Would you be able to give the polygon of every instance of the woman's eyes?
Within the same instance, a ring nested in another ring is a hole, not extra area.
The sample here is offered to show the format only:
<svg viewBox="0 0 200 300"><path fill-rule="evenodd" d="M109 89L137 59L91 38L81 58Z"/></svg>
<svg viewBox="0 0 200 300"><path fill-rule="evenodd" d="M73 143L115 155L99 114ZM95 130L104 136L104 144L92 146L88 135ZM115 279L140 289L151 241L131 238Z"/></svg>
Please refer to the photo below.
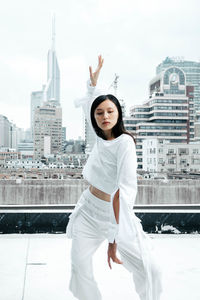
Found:
<svg viewBox="0 0 200 300"><path fill-rule="evenodd" d="M100 115L104 113L102 112L98 113L95 114ZM108 111L108 113L113 113L113 111Z"/></svg>

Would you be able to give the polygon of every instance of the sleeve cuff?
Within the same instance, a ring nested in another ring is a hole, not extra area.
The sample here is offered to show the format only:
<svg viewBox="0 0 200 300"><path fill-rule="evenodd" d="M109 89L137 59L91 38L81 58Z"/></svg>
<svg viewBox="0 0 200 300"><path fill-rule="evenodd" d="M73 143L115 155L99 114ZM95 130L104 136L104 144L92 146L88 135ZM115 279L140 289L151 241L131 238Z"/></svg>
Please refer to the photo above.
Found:
<svg viewBox="0 0 200 300"><path fill-rule="evenodd" d="M91 84L91 80L89 78L87 81L87 89L89 94L93 94L94 90L95 90L96 86L92 86Z"/></svg>
<svg viewBox="0 0 200 300"><path fill-rule="evenodd" d="M89 101L88 97L89 95L89 98L93 95L95 90L95 86L91 86L90 84L91 82L89 78L87 81L87 94L89 94L84 97L78 98L77 97L74 101L74 106L77 108L83 105Z"/></svg>
<svg viewBox="0 0 200 300"><path fill-rule="evenodd" d="M117 241L118 234L119 228L119 224L111 224L109 225L108 236L108 241L109 243L113 243Z"/></svg>

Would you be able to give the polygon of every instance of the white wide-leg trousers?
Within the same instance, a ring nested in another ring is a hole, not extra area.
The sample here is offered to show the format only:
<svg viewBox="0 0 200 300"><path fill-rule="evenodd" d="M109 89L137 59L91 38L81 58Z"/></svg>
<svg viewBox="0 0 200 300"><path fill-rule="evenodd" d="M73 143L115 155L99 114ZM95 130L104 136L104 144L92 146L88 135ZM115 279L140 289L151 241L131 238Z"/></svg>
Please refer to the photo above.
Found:
<svg viewBox="0 0 200 300"><path fill-rule="evenodd" d="M72 214L67 229L67 233L68 237L72 237L71 260L71 276L69 288L75 297L80 300L98 300L102 299L101 295L94 277L93 272L92 259L93 255L102 242L107 238L107 233L109 226L109 211L110 203L95 197L88 188L82 194L79 200L77 207ZM141 252L141 246L136 238L133 241L119 242L117 246L124 266L127 270L131 272L134 280L136 290L141 300L159 300L162 288L161 287L161 273L152 253L148 252L148 272L151 274L147 274ZM142 239L143 247L147 247L148 239L145 238L145 235L141 235L140 239ZM150 279L152 281L150 285L151 289L152 289L150 298L146 287Z"/></svg>

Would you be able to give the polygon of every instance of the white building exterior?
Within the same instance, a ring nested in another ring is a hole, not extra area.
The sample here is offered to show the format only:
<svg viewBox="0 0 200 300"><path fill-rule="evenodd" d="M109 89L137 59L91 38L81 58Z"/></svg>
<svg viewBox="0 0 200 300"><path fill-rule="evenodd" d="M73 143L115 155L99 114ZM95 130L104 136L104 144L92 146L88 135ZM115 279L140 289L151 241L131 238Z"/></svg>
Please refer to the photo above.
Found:
<svg viewBox="0 0 200 300"><path fill-rule="evenodd" d="M45 145L49 147L49 142L45 144L45 136L50 137L50 143L51 147L50 152L52 154L60 154L62 151L62 111L61 107L51 106L51 105L47 103L43 106L38 108L37 107L35 112L34 127L34 155L35 159L41 159L44 154L44 150L47 151L47 147L45 150L44 147Z"/></svg>
<svg viewBox="0 0 200 300"><path fill-rule="evenodd" d="M20 153L15 150L17 149L6 148L2 148L4 147L0 148L0 167L5 166L8 161L17 160L17 159L21 158L21 157Z"/></svg>
<svg viewBox="0 0 200 300"><path fill-rule="evenodd" d="M0 115L0 147L10 147L10 128L11 124L7 117L3 115Z"/></svg>
<svg viewBox="0 0 200 300"><path fill-rule="evenodd" d="M30 114L31 118L30 126L31 130L31 137L33 137L34 123L34 118L35 110L36 108L41 106L43 102L43 91L33 91L31 94L31 107L30 105L31 110Z"/></svg>
<svg viewBox="0 0 200 300"><path fill-rule="evenodd" d="M17 148L17 144L19 143L20 139L20 130L22 130L15 125L15 124L10 121L9 121L7 117L3 115L0 115L0 147Z"/></svg>
<svg viewBox="0 0 200 300"><path fill-rule="evenodd" d="M5 167L5 168L12 169L30 169L28 170L35 169L46 169L47 167L42 162L38 161L33 161L27 160L17 159L15 160L11 160L6 162Z"/></svg>
<svg viewBox="0 0 200 300"><path fill-rule="evenodd" d="M200 111L198 111L195 116L194 126L195 140L195 141L199 141L200 143Z"/></svg>
<svg viewBox="0 0 200 300"><path fill-rule="evenodd" d="M125 128L136 135L136 145L138 160L138 169L143 169L143 151L142 144L143 140L157 138L170 141L170 143L176 143L185 144L195 140L194 131L194 102L193 98L194 86L187 86L184 72L179 68L175 67L171 67L160 73L150 81L149 88L149 99L143 104L134 106L130 108L130 118L124 118Z"/></svg>
<svg viewBox="0 0 200 300"><path fill-rule="evenodd" d="M33 159L33 153L34 155L33 146L33 142L20 142L22 143L18 143L17 149L19 153L20 151L21 157L25 159L26 158L30 160L31 159Z"/></svg>
<svg viewBox="0 0 200 300"><path fill-rule="evenodd" d="M44 136L44 156L46 157L51 154L51 136Z"/></svg>
<svg viewBox="0 0 200 300"><path fill-rule="evenodd" d="M150 172L200 172L200 142L192 143L189 144L171 143L169 141L160 139L147 139L142 141L143 147L143 170Z"/></svg>
<svg viewBox="0 0 200 300"><path fill-rule="evenodd" d="M85 152L86 154L90 154L95 143L96 139L96 135L88 123L86 119L85 120L85 143L86 147L85 148Z"/></svg>

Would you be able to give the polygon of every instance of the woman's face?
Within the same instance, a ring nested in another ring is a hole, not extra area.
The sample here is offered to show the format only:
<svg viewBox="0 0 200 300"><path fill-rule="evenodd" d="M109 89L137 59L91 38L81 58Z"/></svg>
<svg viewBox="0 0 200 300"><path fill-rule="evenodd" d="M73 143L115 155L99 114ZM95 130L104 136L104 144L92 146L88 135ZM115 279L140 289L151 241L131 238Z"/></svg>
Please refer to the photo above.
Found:
<svg viewBox="0 0 200 300"><path fill-rule="evenodd" d="M118 116L119 116L118 110L116 106L113 102L108 99L106 99L106 100L99 104L95 110L94 112L94 116L97 124L99 128L101 128L103 131L108 133L116 124L118 120Z"/></svg>

